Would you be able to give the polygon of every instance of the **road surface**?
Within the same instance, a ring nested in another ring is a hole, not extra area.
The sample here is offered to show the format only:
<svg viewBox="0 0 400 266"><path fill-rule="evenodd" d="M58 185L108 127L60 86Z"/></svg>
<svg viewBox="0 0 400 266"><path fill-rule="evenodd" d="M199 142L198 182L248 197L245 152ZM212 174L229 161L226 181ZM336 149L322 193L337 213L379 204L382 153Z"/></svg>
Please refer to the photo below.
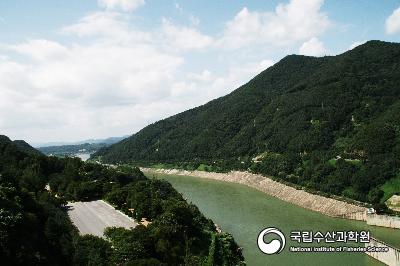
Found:
<svg viewBox="0 0 400 266"><path fill-rule="evenodd" d="M69 203L68 206L69 207L68 214L70 218L74 224L79 230L80 234L84 235L87 234L91 234L96 236L103 237L103 233L105 228L114 226L116 227L133 228L137 225L136 221L119 211L113 208L112 206L101 200L86 202L79 202Z"/></svg>

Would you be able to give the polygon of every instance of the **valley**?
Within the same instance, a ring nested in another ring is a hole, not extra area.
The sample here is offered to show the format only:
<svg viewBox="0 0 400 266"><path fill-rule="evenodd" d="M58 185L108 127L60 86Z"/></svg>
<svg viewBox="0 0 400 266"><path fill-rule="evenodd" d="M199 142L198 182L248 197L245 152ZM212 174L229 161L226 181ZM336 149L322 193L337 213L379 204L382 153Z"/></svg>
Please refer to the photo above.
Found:
<svg viewBox="0 0 400 266"><path fill-rule="evenodd" d="M226 172L233 170L247 171L267 176L331 196L341 196L373 205L380 212L388 211L384 202L398 192L400 144L400 132L398 126L400 119L400 92L398 88L400 51L400 44L380 41L369 41L346 52L335 56L315 57L296 55L288 55L231 93L202 105L151 124L126 139L98 151L92 157L105 163L123 164L128 163L143 167L164 164L185 170L196 170L202 168L207 171Z"/></svg>
<svg viewBox="0 0 400 266"><path fill-rule="evenodd" d="M0 7L0 266L330 266L400 266L400 0L373 1L297 0L208 1L154 0L19 1L2 0Z"/></svg>

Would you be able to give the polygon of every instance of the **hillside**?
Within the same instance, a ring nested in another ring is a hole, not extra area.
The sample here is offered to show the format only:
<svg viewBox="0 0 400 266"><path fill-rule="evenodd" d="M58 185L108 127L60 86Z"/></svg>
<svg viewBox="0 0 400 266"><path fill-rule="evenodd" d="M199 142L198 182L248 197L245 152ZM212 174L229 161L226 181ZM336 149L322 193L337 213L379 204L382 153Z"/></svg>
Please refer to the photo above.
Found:
<svg viewBox="0 0 400 266"><path fill-rule="evenodd" d="M25 152L38 155L42 155L42 153L38 150L33 147L23 140L14 140L13 143L18 149L24 152Z"/></svg>
<svg viewBox="0 0 400 266"><path fill-rule="evenodd" d="M213 222L203 216L196 206L189 203L166 181L147 179L138 168L119 168L115 170L98 164L82 162L79 158L62 158L39 156L21 151L8 137L0 135L0 256L2 265L192 265L244 265L241 251L231 235L218 232ZM88 201L103 199L112 204L118 209L133 217L137 221L146 218L151 224L147 226L139 225L132 229L109 227L104 230L105 239L90 235L80 235L67 215L67 201Z"/></svg>
<svg viewBox="0 0 400 266"><path fill-rule="evenodd" d="M127 162L139 164L168 163L196 167L203 164L214 170L249 169L310 188L374 203L381 202L389 196L383 184L398 179L400 146L399 142L400 104L400 44L377 41L370 41L341 55L318 58L294 55L287 56L230 94L203 105L152 124L127 139L97 152L95 156L106 162L115 163Z"/></svg>
<svg viewBox="0 0 400 266"><path fill-rule="evenodd" d="M8 144L15 146L13 147L19 150L19 151L27 153L33 155L43 155L40 151L34 148L26 142L23 140L17 140L11 141L7 136L1 135L0 136L0 143L10 143Z"/></svg>

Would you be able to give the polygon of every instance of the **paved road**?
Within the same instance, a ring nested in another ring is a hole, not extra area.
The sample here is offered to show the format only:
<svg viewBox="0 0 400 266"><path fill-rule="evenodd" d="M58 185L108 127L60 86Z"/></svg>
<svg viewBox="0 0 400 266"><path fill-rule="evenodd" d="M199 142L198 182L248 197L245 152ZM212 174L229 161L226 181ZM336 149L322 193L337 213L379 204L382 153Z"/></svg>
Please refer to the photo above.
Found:
<svg viewBox="0 0 400 266"><path fill-rule="evenodd" d="M68 206L69 207L68 214L74 224L79 230L81 235L90 234L97 236L102 237L105 228L114 226L117 227L132 228L137 225L136 221L119 211L115 210L112 206L101 200L86 202L79 202L69 203Z"/></svg>

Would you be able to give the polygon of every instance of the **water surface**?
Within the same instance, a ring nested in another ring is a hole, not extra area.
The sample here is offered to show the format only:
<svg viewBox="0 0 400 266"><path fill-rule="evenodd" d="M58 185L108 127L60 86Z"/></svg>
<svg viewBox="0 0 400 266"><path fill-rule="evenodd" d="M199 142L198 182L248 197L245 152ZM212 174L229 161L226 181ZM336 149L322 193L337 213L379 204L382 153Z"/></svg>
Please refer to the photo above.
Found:
<svg viewBox="0 0 400 266"><path fill-rule="evenodd" d="M79 153L74 155L79 158L83 161L86 161L90 158L90 154L88 153Z"/></svg>
<svg viewBox="0 0 400 266"><path fill-rule="evenodd" d="M243 185L194 177L166 175L158 175L156 176L167 180L187 199L197 205L203 214L221 226L222 230L229 232L243 249L243 253L248 265L344 265L384 265L362 253L290 253L287 246L299 244L290 241L288 237L291 230L318 230L323 232L337 230L371 230L371 235L394 246L400 247L400 230L370 226L363 222L332 218L297 206L283 201ZM256 241L259 232L266 227L276 227L282 230L287 236L288 244L284 251L277 255L265 255L260 252L257 246Z"/></svg>

